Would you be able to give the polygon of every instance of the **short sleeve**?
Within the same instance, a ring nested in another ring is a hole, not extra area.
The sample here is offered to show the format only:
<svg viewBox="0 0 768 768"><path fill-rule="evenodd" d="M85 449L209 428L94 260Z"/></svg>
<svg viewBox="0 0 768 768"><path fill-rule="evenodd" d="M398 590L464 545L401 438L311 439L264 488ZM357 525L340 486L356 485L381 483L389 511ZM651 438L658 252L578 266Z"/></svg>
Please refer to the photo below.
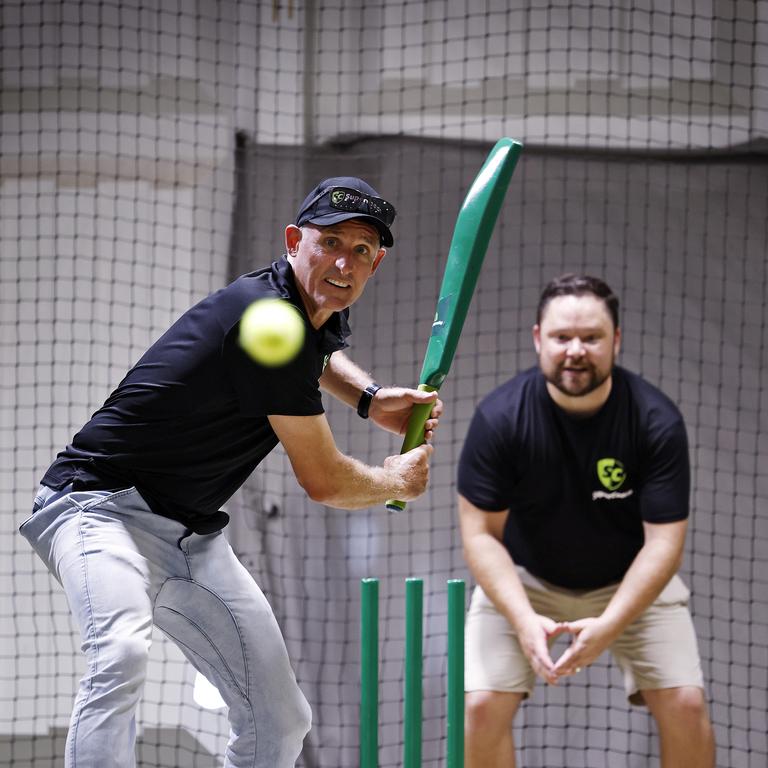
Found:
<svg viewBox="0 0 768 768"><path fill-rule="evenodd" d="M505 442L498 428L492 427L482 409L478 408L472 419L459 460L457 484L459 493L480 509L491 511L506 510L510 504L512 481L512 458L510 449L503 446Z"/></svg>
<svg viewBox="0 0 768 768"><path fill-rule="evenodd" d="M240 412L246 416L289 415L318 415L324 412L319 384L319 375L322 371L322 362L315 359L310 344L305 344L298 356L287 365L276 367L262 366L251 359L235 341L238 325L227 334L223 349L224 362L239 404Z"/></svg>
<svg viewBox="0 0 768 768"><path fill-rule="evenodd" d="M649 429L647 437L647 452L643 482L640 497L640 513L644 521L655 523L671 522L687 518L689 513L690 477L690 468L686 430L682 418L679 414L673 420L665 422L663 426L653 426Z"/></svg>

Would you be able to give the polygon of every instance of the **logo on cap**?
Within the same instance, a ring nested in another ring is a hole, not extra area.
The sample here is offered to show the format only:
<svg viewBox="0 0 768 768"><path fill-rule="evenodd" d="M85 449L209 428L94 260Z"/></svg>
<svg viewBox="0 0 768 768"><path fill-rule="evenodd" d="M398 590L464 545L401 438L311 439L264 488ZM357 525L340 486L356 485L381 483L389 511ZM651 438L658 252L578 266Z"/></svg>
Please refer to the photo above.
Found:
<svg viewBox="0 0 768 768"><path fill-rule="evenodd" d="M359 217L367 219L376 226L380 233L382 245L391 246L393 242L392 234L389 228L395 219L396 211L392 204L377 196L374 190L361 180L351 177L335 177L321 182L308 196L302 204L296 219L297 227L309 222L322 226L334 224L347 219Z"/></svg>

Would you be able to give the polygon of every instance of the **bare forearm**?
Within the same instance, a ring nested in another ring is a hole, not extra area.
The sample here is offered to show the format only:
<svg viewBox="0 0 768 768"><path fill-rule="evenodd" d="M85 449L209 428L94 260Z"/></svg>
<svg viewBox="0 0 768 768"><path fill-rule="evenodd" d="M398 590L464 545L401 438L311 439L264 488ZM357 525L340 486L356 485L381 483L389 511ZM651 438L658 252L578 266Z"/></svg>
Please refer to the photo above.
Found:
<svg viewBox="0 0 768 768"><path fill-rule="evenodd" d="M391 470L386 466L370 466L349 456L340 453L335 462L334 470L321 478L321 482L302 483L310 496L314 500L326 505L342 509L359 509L380 504L391 498L401 498L408 500L413 497L411 488L407 487L402 474Z"/></svg>
<svg viewBox="0 0 768 768"><path fill-rule="evenodd" d="M623 579L618 589L601 616L609 623L617 635L646 609L651 605L680 567L681 554L680 547L674 542L661 539L648 542L641 548Z"/></svg>
<svg viewBox="0 0 768 768"><path fill-rule="evenodd" d="M513 561L504 544L504 528L510 510L484 511L459 493L459 514L465 559L475 578L495 607L507 620L515 632L525 655L535 673L552 685L558 681L548 649L548 643L562 631L562 627L547 616L541 616L533 610Z"/></svg>
<svg viewBox="0 0 768 768"><path fill-rule="evenodd" d="M341 352L337 351L333 353L320 379L320 384L323 389L341 401L354 408L358 404L362 391L373 381L373 377L361 368Z"/></svg>
<svg viewBox="0 0 768 768"><path fill-rule="evenodd" d="M515 565L507 549L499 540L489 533L479 533L467 539L464 546L464 556L469 568L477 582L494 605L507 619L514 628L518 629L522 622L530 617L534 613L520 579Z"/></svg>
<svg viewBox="0 0 768 768"><path fill-rule="evenodd" d="M391 498L410 500L424 493L429 477L429 461L433 448L427 444L401 455L387 457L381 466L369 466L339 451L324 414L305 417L269 415L269 422L287 453L298 482L314 501L342 508L353 509L374 505Z"/></svg>

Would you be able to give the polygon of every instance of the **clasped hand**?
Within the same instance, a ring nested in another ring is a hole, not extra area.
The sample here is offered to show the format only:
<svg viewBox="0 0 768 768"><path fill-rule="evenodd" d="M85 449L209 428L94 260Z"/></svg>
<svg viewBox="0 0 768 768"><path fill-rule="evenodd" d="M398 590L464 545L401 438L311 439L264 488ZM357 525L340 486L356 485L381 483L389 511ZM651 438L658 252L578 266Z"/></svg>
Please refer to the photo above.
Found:
<svg viewBox="0 0 768 768"><path fill-rule="evenodd" d="M596 660L600 655L615 640L615 634L605 621L598 617L591 617L570 622L557 622L547 617L536 614L524 627L517 631L521 646L535 673L551 684L555 684L562 678L576 674ZM568 647L556 661L550 657L549 643L562 634L567 634L573 637Z"/></svg>

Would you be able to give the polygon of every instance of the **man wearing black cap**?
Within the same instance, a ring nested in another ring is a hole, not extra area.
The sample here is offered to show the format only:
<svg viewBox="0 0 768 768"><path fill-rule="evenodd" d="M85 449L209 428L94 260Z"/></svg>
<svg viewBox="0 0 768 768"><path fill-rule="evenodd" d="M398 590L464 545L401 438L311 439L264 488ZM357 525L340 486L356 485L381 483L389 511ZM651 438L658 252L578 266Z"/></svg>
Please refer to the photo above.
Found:
<svg viewBox="0 0 768 768"><path fill-rule="evenodd" d="M323 411L321 387L388 431L403 433L413 403L435 402L425 433L430 439L443 406L433 393L395 387L382 388L345 356L349 311L391 245L395 209L359 178L343 177L323 180L302 203L295 222L285 229L286 255L266 268L247 274L193 306L149 349L45 473L30 517L20 529L63 587L80 630L87 667L76 697L67 740L65 765L70 768L134 766L135 711L143 685L153 624L172 639L197 669L215 684L228 706L231 731L225 766L293 766L310 725L310 709L297 685L277 623L261 590L238 561L222 533L229 517L220 508L279 441L283 445L298 480L312 499L330 506L354 509L380 504L389 498L413 499L426 490L431 445L385 459L383 466L369 466L338 451ZM268 297L286 299L300 311L305 321L306 341L295 359L279 368L262 367L247 356L237 342L240 316L254 300Z"/></svg>

